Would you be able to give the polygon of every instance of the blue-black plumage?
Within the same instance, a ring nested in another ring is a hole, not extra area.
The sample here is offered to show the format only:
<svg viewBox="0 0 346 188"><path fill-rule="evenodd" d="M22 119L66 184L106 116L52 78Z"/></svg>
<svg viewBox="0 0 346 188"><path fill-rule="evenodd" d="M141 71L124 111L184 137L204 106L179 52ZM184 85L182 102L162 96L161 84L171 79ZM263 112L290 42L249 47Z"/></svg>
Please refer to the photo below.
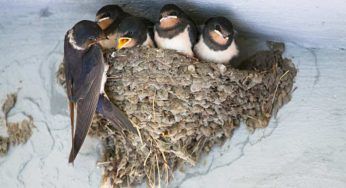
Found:
<svg viewBox="0 0 346 188"><path fill-rule="evenodd" d="M197 36L197 29L195 24L190 17L186 14L177 6L173 4L168 4L163 6L160 12L159 20L155 25L154 30L155 36L154 34L156 44L159 48L168 49L172 49L189 56L194 56L193 51L193 47L196 42Z"/></svg>
<svg viewBox="0 0 346 188"><path fill-rule="evenodd" d="M96 109L106 109L98 111L113 123L123 128L126 128L137 134L137 132L131 123L123 113L113 105L108 105L111 103L106 96L103 88L107 78L108 65L104 61L103 54L99 41L106 38L102 30L97 23L90 21L84 20L79 22L65 34L64 53L64 62L67 92L69 103L72 134L72 147L69 158L69 162L73 162L75 159L85 139L93 118ZM76 130L74 130L75 120L74 114L76 109ZM102 107L103 104L108 104L105 108ZM114 114L109 115L109 112L114 112Z"/></svg>

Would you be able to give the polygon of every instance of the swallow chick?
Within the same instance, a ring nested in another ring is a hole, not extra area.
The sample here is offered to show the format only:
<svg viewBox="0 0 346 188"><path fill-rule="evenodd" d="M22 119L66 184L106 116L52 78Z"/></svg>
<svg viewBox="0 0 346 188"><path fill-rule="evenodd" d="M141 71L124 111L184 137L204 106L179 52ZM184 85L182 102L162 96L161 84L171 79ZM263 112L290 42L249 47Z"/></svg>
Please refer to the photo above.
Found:
<svg viewBox="0 0 346 188"><path fill-rule="evenodd" d="M196 55L199 59L211 62L218 63L228 63L233 58L237 56L239 52L236 44L234 39L235 37L235 32L232 24L229 20L224 17L214 17L207 20L204 27L199 39L198 43L194 46L194 51Z"/></svg>
<svg viewBox="0 0 346 188"><path fill-rule="evenodd" d="M119 25L116 32L116 47L118 50L124 48L131 48L136 46L140 46L155 47L154 41L153 38L153 23L148 20L144 18L131 16L132 17L127 17L124 19L122 21Z"/></svg>
<svg viewBox="0 0 346 188"><path fill-rule="evenodd" d="M117 5L107 5L98 10L96 14L96 21L101 28L107 36L107 39L102 40L100 43L103 48L106 49L114 48L115 46L115 33L118 26L122 20L126 17L130 16L131 15L124 11Z"/></svg>
<svg viewBox="0 0 346 188"><path fill-rule="evenodd" d="M122 8L117 5L106 5L97 11L96 16L96 21L97 23L100 27L103 30L107 29L113 22L115 22L125 14L128 14L122 10Z"/></svg>
<svg viewBox="0 0 346 188"><path fill-rule="evenodd" d="M173 4L168 4L163 6L160 12L159 22L155 24L154 31L155 42L159 48L172 49L189 56L193 57L194 55L192 50L197 38L197 29L194 23L180 8Z"/></svg>
<svg viewBox="0 0 346 188"><path fill-rule="evenodd" d="M85 139L93 118L94 113L98 112L113 123L123 128L127 128L133 132L137 133L137 131L132 125L125 115L114 105L109 101L104 91L104 85L107 78L106 74L108 69L108 65L104 61L102 50L98 42L106 37L105 36L101 29L95 22L84 20L74 25L65 35L64 48L64 62L67 92L69 102L70 116L72 135L72 147L69 158L70 163L74 161ZM75 124L75 110L76 112L76 130L74 130Z"/></svg>

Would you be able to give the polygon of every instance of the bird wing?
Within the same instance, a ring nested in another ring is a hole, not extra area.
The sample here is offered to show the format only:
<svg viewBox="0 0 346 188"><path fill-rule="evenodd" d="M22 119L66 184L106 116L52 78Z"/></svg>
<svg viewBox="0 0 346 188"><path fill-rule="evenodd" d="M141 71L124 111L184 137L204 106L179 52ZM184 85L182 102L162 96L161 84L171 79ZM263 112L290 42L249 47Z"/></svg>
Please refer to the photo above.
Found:
<svg viewBox="0 0 346 188"><path fill-rule="evenodd" d="M64 68L65 78L66 82L66 86L68 98L71 102L72 98L72 82L73 78L71 72L71 68L70 63L74 63L72 62L75 61L72 57L74 55L71 49L72 49L68 41L69 41L67 35L68 35L68 31L65 36L64 47L64 60L63 58Z"/></svg>
<svg viewBox="0 0 346 188"><path fill-rule="evenodd" d="M78 101L79 99L83 99L89 92L93 83L96 79L96 76L101 76L102 79L102 74L103 72L100 73L100 68L104 69L103 64L103 56L101 48L97 45L93 45L83 56L81 64L81 71L78 75L73 83L72 88L73 97Z"/></svg>
<svg viewBox="0 0 346 188"><path fill-rule="evenodd" d="M73 127L74 123L74 104L75 103L71 102L72 98L72 77L69 70L70 70L69 63L67 62L69 61L64 58L63 63L64 61L64 68L66 84L66 88L69 101L70 114L71 124Z"/></svg>
<svg viewBox="0 0 346 188"><path fill-rule="evenodd" d="M127 116L116 106L107 98L104 95L100 95L98 104L97 109L96 111L104 117L111 121L114 124L124 129L126 129L136 134L138 133L137 130L132 124L129 120Z"/></svg>
<svg viewBox="0 0 346 188"><path fill-rule="evenodd" d="M192 45L192 47L194 46L197 41L198 32L196 27L195 22L194 24L191 20L189 24L190 26L188 29L190 40L190 41Z"/></svg>
<svg viewBox="0 0 346 188"><path fill-rule="evenodd" d="M73 162L77 155L85 139L90 126L97 106L101 85L102 76L104 69L104 62L101 49L98 45L93 45L89 50L82 58L82 75L74 86L79 86L75 89L76 95L80 97L76 104L77 109L76 126L76 130L74 134L73 146L72 147L69 158L69 162ZM85 80L81 80L82 77Z"/></svg>
<svg viewBox="0 0 346 188"><path fill-rule="evenodd" d="M65 75L66 85L67 94L69 102L70 118L71 129L72 145L73 147L74 134L74 102L72 102L72 86L73 78L71 72L71 68L70 63L72 63L77 60L72 58L74 57L73 51L68 41L68 37L67 36L69 31L68 31L65 36L64 47L64 57L63 61L64 65L64 71ZM74 150L73 148L71 149Z"/></svg>
<svg viewBox="0 0 346 188"><path fill-rule="evenodd" d="M154 38L154 25L150 20L144 19L146 20L145 22L147 29L148 34L151 39L153 42L154 47L156 47L156 44Z"/></svg>

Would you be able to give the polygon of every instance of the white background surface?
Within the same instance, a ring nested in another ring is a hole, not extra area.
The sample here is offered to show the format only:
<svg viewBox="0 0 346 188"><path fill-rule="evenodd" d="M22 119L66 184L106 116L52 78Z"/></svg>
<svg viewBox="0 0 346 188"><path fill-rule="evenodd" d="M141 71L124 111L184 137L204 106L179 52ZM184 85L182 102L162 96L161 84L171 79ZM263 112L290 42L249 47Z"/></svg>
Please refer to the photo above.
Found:
<svg viewBox="0 0 346 188"><path fill-rule="evenodd" d="M306 46L313 47L345 48L346 44L346 2L343 0L287 0L283 1L277 0L188 0L177 0L173 1L165 0L121 0L122 3L126 4L126 8L136 10L141 14L149 15L152 18L157 18L157 13L164 2L173 2L179 5L189 12L190 15L197 20L205 21L209 16L218 16L222 15L228 17L235 24L237 29L246 34L263 38L289 41L292 42L297 42Z"/></svg>
<svg viewBox="0 0 346 188"><path fill-rule="evenodd" d="M217 148L200 162L198 167L187 169L185 173L178 173L171 187L346 187L346 53L343 49L346 45L346 4L341 0L319 1L292 1L260 0L256 1L246 0L227 1L215 0L211 3L200 1L184 3L194 17L202 13L205 17L219 13L230 16L240 33L248 37L279 39L288 42L286 56L292 58L299 70L295 85L298 89L294 92L292 101L281 110L276 119L272 120L269 127L250 134L243 126L236 131L234 137L221 148ZM0 158L0 187L98 187L101 174L95 163L98 158L100 147L97 141L88 138L74 166L68 165L67 160L70 144L70 131L65 94L55 81L55 72L62 59L64 34L73 24L82 19L93 19L95 12L106 3L96 1L72 1L59 2L51 1L32 2L6 1L0 2L0 100L4 101L6 94L19 90L17 105L10 115L10 120L15 121L23 118L23 112L32 115L37 126L32 137L27 144L11 148L7 156ZM158 1L152 2L130 1L126 7L129 10L143 10L139 13L152 16L164 2ZM258 40L248 40L241 44L241 50L247 49L245 54L251 54L253 49L258 46Z"/></svg>

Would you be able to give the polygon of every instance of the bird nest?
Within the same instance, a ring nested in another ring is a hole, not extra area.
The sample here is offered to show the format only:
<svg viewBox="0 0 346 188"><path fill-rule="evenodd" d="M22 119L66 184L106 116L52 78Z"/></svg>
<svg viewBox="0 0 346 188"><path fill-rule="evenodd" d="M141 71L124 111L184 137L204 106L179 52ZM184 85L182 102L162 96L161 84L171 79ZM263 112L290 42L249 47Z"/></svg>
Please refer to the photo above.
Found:
<svg viewBox="0 0 346 188"><path fill-rule="evenodd" d="M17 100L17 93L11 93L13 94L8 94L6 99L3 103L2 108L2 112L4 115L4 121L0 116L0 128L2 127L1 123L4 123L3 124L7 130L7 136L1 136L0 134L0 157L1 157L8 153L10 147L21 144L24 144L29 140L33 133L32 129L35 128L34 121L32 117L32 116L26 114L27 118L21 121L17 122L9 122L8 120L8 116L9 112L13 109L16 104Z"/></svg>
<svg viewBox="0 0 346 188"><path fill-rule="evenodd" d="M233 132L240 122L244 122L250 130L267 126L271 116L275 115L280 107L290 100L296 69L291 60L282 58L282 51L260 51L242 63L239 69L217 64L205 62L179 54L174 51L161 49L139 47L115 52L111 50L105 53L106 60L111 66L108 72L109 77L106 84L106 92L112 102L125 112L134 125L138 128L139 136L128 132L122 133L117 128L101 117L95 116L89 134L101 138L105 148L102 158L98 164L104 167L103 180L104 185L127 186L141 183L145 178L148 185L152 187L170 181L173 172L184 164L196 165L202 154L208 153L213 146L223 144L226 139L231 137ZM64 79L61 68L58 75L62 84Z"/></svg>

